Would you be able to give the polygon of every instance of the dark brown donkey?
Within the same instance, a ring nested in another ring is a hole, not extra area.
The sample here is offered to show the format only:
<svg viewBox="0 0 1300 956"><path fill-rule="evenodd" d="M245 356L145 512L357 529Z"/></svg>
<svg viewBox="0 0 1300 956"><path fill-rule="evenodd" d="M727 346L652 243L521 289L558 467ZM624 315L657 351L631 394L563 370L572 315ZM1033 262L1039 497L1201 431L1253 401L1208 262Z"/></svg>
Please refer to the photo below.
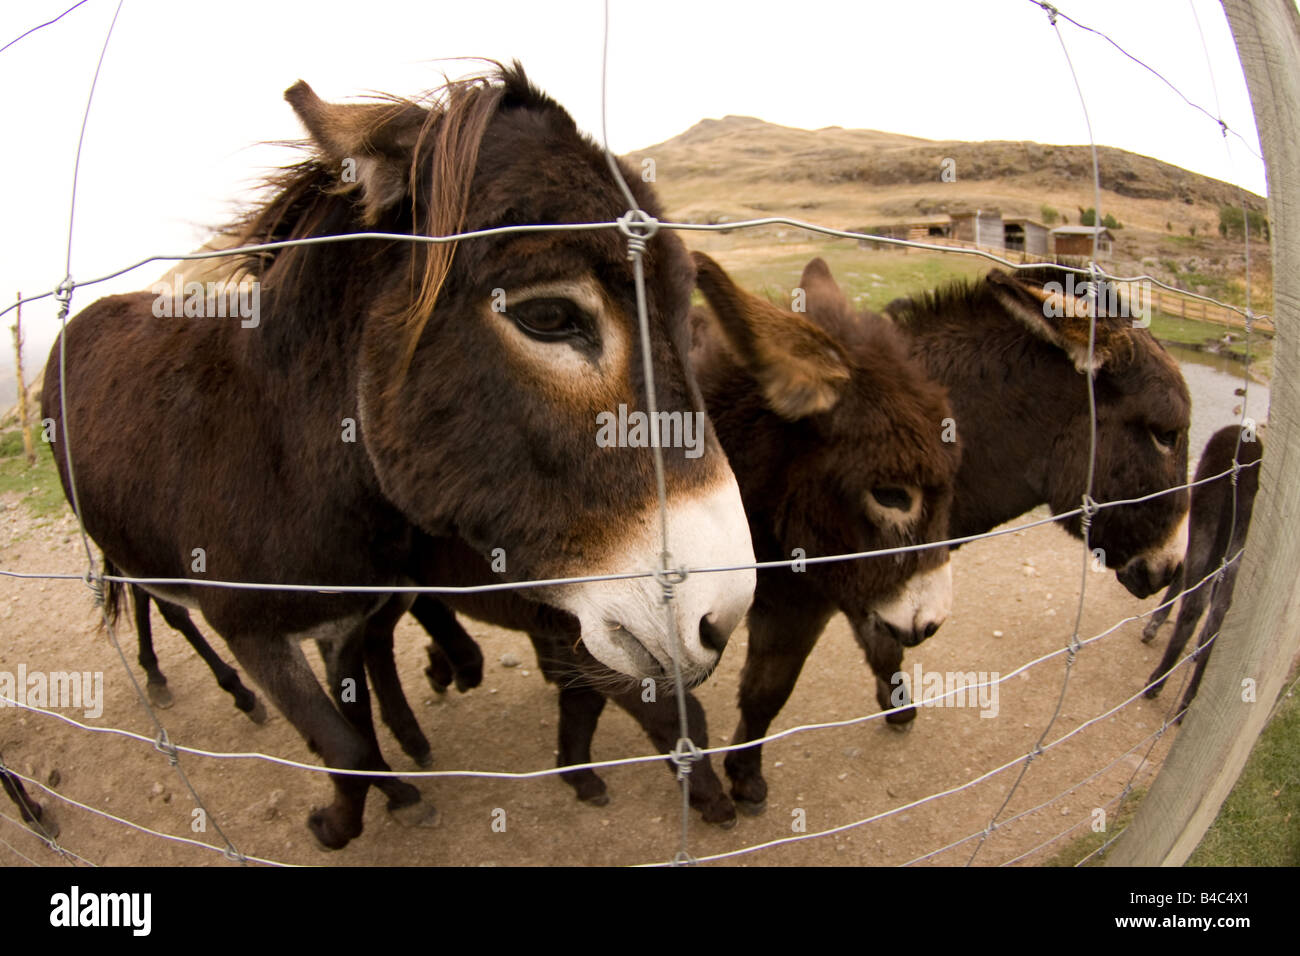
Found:
<svg viewBox="0 0 1300 956"><path fill-rule="evenodd" d="M454 532L481 554L504 548L511 581L646 570L659 561L657 495L651 456L644 448L602 448L593 424L599 411L645 404L632 269L623 237L614 229L495 235L449 245L393 240L354 240L281 249L257 261L257 322L155 317L160 303L151 293L103 298L76 317L51 355L42 413L59 424L55 453L66 490L72 457L81 516L108 561L134 577L388 587L428 581L438 536ZM556 103L531 86L518 65L444 87L436 103L326 104L301 82L285 94L314 140L315 157L284 172L274 195L237 230L240 242L331 236L364 230L424 236L518 224L608 221L626 209L601 151ZM330 767L385 771L372 723L363 663L368 634L388 632L411 602L388 593L333 593L237 589L186 584L148 586L164 600L200 609L243 668ZM674 649L653 577L549 587L537 597L574 615L586 650L608 667L635 678L665 679L675 653L689 685L705 678L752 599L751 570L693 577L679 588ZM750 564L753 553L735 480L708 424L700 456L664 448L673 561L689 566ZM687 309L694 268L678 239L664 231L650 238L644 260L658 408L688 413L703 407L687 361ZM361 833L366 790L378 785L395 809L419 804L419 790L394 778L333 775L334 802L307 821L321 845L337 849ZM298 644L315 638L326 660L330 695L323 693ZM648 186L629 173L639 203L653 216L659 208Z"/></svg>
<svg viewBox="0 0 1300 956"><path fill-rule="evenodd" d="M1168 673L1175 664L1203 615L1205 619L1197 644L1195 669L1179 708L1184 711L1195 696L1213 647L1206 644L1217 637L1224 617L1232 601L1240 559L1226 566L1221 577L1201 582L1219 568L1220 562L1237 554L1245 545L1258 486L1263 447L1257 435L1245 435L1239 426L1228 426L1216 432L1207 442L1193 480L1202 481L1231 470L1235 459L1243 467L1237 474L1235 499L1232 474L1192 488L1187 556L1181 573L1175 579L1162 599L1168 603L1154 614L1143 631L1142 641L1149 644L1170 613L1173 603L1185 586L1197 586L1182 596L1175 627L1160 663L1148 677L1146 697L1155 698L1163 687Z"/></svg>
<svg viewBox="0 0 1300 956"><path fill-rule="evenodd" d="M1079 506L1086 486L1089 428L1087 387L1088 321L1082 302L1065 294L1066 274L1056 270L1015 277L995 269L979 281L953 284L936 292L893 302L888 309L914 358L934 380L947 387L963 449L948 529L953 538L981 533L1043 502L1059 513ZM1146 331L1133 328L1131 319L1108 316L1097 321L1093 369L1098 421L1097 464L1092 497L1098 501L1137 497L1181 485L1185 481L1190 398L1177 365ZM1187 494L1184 489L1139 505L1102 510L1093 517L1090 540L1132 593L1143 598L1168 583L1180 563L1186 539ZM738 743L764 735L789 693L804 657L773 655L757 657L754 639L740 693L741 720L733 740ZM909 703L901 679L902 652L909 639L883 626L878 617L853 618L849 622L875 674L879 705L886 709ZM801 276L810 318L847 322L855 315L823 259L813 259ZM766 794L759 747L730 752L725 762L734 797L742 807L761 806ZM916 714L909 706L885 717L891 724L906 725ZM1071 534L1081 534L1079 517L1064 522ZM873 323L879 320L864 312L858 321ZM757 596L750 622L761 612Z"/></svg>
<svg viewBox="0 0 1300 956"><path fill-rule="evenodd" d="M764 561L875 550L944 539L959 454L957 443L943 440L944 422L952 414L944 395L905 354L905 342L888 322L823 311L801 315L744 292L709 258L697 252L698 282L717 319L699 322L700 340L691 355L709 412L739 482L757 557ZM884 660L868 656L878 673L897 669L902 646L914 646L934 633L947 615L951 591L947 549L942 547L884 557L759 571L741 691L742 733L766 725L789 696L805 659L832 615L842 610L859 626L889 634L898 650ZM607 697L633 715L660 749L671 750L679 735L675 703L665 698L648 699L637 687L614 687L606 693L565 681L582 664L566 649L573 643L562 620L535 622L502 614L500 605L443 596L449 606L489 622L529 631L545 673L560 684L559 764L589 762L591 739ZM736 815L707 759L691 771L691 802L712 823L731 824ZM433 634L448 653L432 670L453 674L473 643L454 620ZM602 804L607 798L604 782L589 769L564 774L581 799ZM708 746L703 708L688 695L689 735L697 745Z"/></svg>

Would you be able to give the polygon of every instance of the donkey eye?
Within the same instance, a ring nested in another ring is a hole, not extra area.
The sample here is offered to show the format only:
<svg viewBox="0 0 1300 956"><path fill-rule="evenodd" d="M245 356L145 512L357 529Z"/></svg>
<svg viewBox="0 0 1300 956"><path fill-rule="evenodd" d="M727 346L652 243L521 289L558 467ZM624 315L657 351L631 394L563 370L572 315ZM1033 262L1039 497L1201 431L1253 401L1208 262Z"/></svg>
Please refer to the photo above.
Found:
<svg viewBox="0 0 1300 956"><path fill-rule="evenodd" d="M572 338L592 339L592 321L583 309L570 299L559 297L543 297L525 300L508 309L507 315L521 331L533 338L544 341L553 341Z"/></svg>
<svg viewBox="0 0 1300 956"><path fill-rule="evenodd" d="M871 496L879 504L884 507L906 512L911 510L912 502L911 495L903 488L888 486L882 486L871 489Z"/></svg>
<svg viewBox="0 0 1300 956"><path fill-rule="evenodd" d="M1165 430L1152 427L1150 430L1153 438L1157 444L1166 449L1172 449L1176 447L1179 436L1179 431L1175 429L1171 430Z"/></svg>

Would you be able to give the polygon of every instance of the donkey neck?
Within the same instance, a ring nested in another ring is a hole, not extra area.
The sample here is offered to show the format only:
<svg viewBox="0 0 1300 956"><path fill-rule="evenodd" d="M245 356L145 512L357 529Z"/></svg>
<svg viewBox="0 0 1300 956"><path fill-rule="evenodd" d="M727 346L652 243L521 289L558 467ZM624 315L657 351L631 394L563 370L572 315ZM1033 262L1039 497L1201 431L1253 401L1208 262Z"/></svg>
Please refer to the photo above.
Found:
<svg viewBox="0 0 1300 956"><path fill-rule="evenodd" d="M984 318L985 312L973 312L955 317L920 315L899 326L909 338L911 353L934 379L948 388L963 454L957 478L950 527L953 538L981 533L1048 501L1048 481L1056 439L1066 428L1078 399L1086 400L1083 381L1061 356L1007 319Z"/></svg>

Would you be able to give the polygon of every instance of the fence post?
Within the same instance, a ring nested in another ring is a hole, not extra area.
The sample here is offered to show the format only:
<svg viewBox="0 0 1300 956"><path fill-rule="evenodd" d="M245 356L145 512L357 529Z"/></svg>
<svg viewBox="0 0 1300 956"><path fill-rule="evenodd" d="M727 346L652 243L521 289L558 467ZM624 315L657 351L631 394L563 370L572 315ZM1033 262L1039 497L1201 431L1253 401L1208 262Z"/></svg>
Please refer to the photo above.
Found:
<svg viewBox="0 0 1300 956"><path fill-rule="evenodd" d="M1300 646L1300 603L1294 598L1300 583L1300 536L1294 532L1294 516L1300 512L1300 484L1295 475L1296 450L1300 447L1300 152L1294 145L1300 137L1300 14L1292 0L1222 0L1248 83L1266 164L1271 218L1274 227L1275 375L1271 390L1269 445L1263 459L1259 494L1233 606L1226 618L1198 694L1160 772L1128 829L1121 836L1107 862L1111 865L1182 865L1197 846L1237 779ZM1246 702L1248 682L1253 682L1254 702Z"/></svg>
<svg viewBox="0 0 1300 956"><path fill-rule="evenodd" d="M29 467L35 464L36 460L27 409L27 393L22 360L21 303L22 299L20 291L17 295L17 301L15 322L11 329L13 335L15 355L15 363L18 397L18 408L19 424L22 435L25 459Z"/></svg>

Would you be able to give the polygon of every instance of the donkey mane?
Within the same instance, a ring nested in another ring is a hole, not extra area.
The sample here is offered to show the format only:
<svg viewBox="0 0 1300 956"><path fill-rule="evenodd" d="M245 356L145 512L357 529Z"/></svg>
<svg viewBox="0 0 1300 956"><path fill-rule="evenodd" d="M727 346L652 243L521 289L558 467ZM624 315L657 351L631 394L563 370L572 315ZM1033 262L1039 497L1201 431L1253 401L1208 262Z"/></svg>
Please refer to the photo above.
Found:
<svg viewBox="0 0 1300 956"><path fill-rule="evenodd" d="M1005 309L996 299L987 281L983 276L976 278L952 279L937 287L891 301L884 310L899 326L913 330L947 328L970 330L978 322L986 323L990 316L1004 313ZM1102 315L1098 322L1119 323L1110 330L1112 335L1118 335L1127 346L1118 352L1110 367L1114 373L1135 363L1140 352L1139 337L1131 327L1128 319L1118 319ZM1068 271L1049 266L1015 271L1015 279L1040 286L1053 281L1066 287ZM1158 341L1150 334L1141 337L1149 344L1150 350L1169 362L1173 362ZM1024 326L1008 317L1008 327L1023 330ZM1076 276L1076 283L1086 282L1086 277Z"/></svg>
<svg viewBox="0 0 1300 956"><path fill-rule="evenodd" d="M218 230L241 246L370 231L435 237L463 231L480 147L489 123L500 109L537 109L569 120L559 105L529 81L518 61L507 66L488 59L490 69L478 75L452 81L412 99L379 92L352 132L362 144L356 163L379 160L392 150L392 138L403 135L415 137L405 178L409 204L395 203L373 221L367 221L358 197L360 182L340 182L340 173L320 155L275 170L263 184L271 196ZM275 297L277 315L311 317L337 303L347 275L354 270L358 258L380 262L396 260L409 262L410 297L401 317L406 336L404 366L408 364L448 275L458 243L399 243L368 240L354 244L327 244L252 251L235 258L232 274L262 280L265 292ZM330 276L340 284L326 289L319 277ZM411 246L395 258L393 245ZM313 148L302 142L280 144L300 148Z"/></svg>

